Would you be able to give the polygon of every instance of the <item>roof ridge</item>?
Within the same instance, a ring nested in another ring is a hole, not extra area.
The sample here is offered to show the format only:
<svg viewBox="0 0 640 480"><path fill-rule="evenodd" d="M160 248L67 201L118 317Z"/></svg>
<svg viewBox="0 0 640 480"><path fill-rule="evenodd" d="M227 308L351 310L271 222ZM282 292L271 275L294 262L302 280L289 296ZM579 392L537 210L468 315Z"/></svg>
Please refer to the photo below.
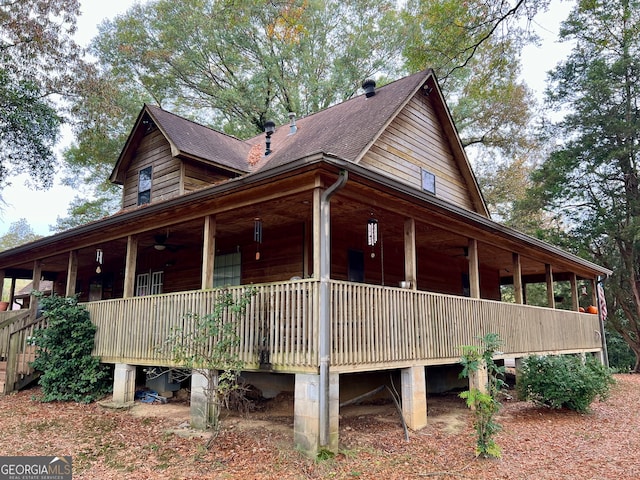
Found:
<svg viewBox="0 0 640 480"><path fill-rule="evenodd" d="M311 113L305 116L297 117L296 121L309 118L328 111L340 106L342 106L359 98L366 94L361 92L361 94L352 96L343 101L340 101L320 110ZM376 86L376 92L401 81L405 81L416 76L421 75L427 78L429 74L433 74L434 73L432 69L424 69L408 75L397 78L381 86ZM264 132L262 132L244 140L244 142L248 142L257 138L264 134ZM279 127L287 125L286 122L275 126Z"/></svg>

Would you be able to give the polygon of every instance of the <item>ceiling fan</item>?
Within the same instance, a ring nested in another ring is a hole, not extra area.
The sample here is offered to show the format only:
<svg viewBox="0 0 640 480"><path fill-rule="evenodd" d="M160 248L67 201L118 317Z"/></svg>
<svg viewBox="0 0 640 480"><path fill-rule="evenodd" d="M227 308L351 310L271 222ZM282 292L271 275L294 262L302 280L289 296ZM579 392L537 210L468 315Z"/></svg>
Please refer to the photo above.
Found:
<svg viewBox="0 0 640 480"><path fill-rule="evenodd" d="M167 250L174 252L180 249L181 247L180 245L176 245L167 243L168 238L169 236L168 232L165 234L158 234L154 235L154 241L153 248L158 251L162 251Z"/></svg>

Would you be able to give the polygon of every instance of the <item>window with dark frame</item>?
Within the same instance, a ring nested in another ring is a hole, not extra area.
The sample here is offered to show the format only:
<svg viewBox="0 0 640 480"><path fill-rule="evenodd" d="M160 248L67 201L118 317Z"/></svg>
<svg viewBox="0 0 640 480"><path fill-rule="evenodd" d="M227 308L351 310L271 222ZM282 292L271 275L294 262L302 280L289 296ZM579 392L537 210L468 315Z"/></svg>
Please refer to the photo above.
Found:
<svg viewBox="0 0 640 480"><path fill-rule="evenodd" d="M138 188L138 205L150 203L151 197L152 171L152 167L150 166L139 171Z"/></svg>

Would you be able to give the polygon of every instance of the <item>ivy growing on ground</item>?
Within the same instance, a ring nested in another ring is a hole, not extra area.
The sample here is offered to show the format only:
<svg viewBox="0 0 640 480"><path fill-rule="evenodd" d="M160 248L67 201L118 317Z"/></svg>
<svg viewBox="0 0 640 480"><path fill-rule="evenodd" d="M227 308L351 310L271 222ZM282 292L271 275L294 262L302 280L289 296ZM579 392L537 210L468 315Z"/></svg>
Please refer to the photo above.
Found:
<svg viewBox="0 0 640 480"><path fill-rule="evenodd" d="M37 294L40 306L47 321L47 327L35 331L30 342L36 346L36 357L31 366L42 373L39 379L43 395L41 400L45 402L58 401L72 401L87 403L97 400L110 391L110 372L107 366L101 364L100 359L91 355L94 346L95 326L90 320L90 313L78 303L77 297L62 297L55 294L47 297Z"/></svg>
<svg viewBox="0 0 640 480"><path fill-rule="evenodd" d="M494 333L489 333L481 338L482 347L472 346L462 346L463 354L460 362L463 367L460 378L468 378L486 366L488 380L485 391L475 388L460 393L460 397L466 400L467 406L473 410L475 418L474 423L476 434L476 456L489 457L500 457L501 449L495 442L494 437L501 430L501 425L496 422L495 418L501 406L498 399L505 386L503 379L505 367L497 365L492 358L501 343L499 336Z"/></svg>
<svg viewBox="0 0 640 480"><path fill-rule="evenodd" d="M591 356L585 358L569 355L559 356L530 356L525 359L519 373L517 385L518 396L520 400L528 400L538 404L557 409L565 408L582 413L588 412L591 404L597 398L603 400L607 398L611 387L615 382L609 369Z"/></svg>

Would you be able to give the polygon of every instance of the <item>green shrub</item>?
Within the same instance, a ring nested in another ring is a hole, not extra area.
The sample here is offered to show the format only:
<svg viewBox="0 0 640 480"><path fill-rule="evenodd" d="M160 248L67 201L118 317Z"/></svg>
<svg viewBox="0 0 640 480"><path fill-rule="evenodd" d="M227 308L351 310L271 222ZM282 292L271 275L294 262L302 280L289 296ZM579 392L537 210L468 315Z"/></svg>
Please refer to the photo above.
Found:
<svg viewBox="0 0 640 480"><path fill-rule="evenodd" d="M91 356L96 328L91 322L89 312L82 306L77 304L77 298L53 295L49 297L40 297L39 301L47 321L47 328L36 330L31 340L36 347L36 358L31 366L42 373L39 381L43 394L42 401L73 401L86 403L96 400L108 392L110 388L110 376L108 368L100 363L99 358Z"/></svg>
<svg viewBox="0 0 640 480"><path fill-rule="evenodd" d="M526 358L520 371L517 384L518 397L522 400L527 400L556 409L566 408L583 413L588 411L591 404L596 398L603 400L607 398L611 386L614 382L610 370L592 357L587 357L585 361L577 356L532 356Z"/></svg>

